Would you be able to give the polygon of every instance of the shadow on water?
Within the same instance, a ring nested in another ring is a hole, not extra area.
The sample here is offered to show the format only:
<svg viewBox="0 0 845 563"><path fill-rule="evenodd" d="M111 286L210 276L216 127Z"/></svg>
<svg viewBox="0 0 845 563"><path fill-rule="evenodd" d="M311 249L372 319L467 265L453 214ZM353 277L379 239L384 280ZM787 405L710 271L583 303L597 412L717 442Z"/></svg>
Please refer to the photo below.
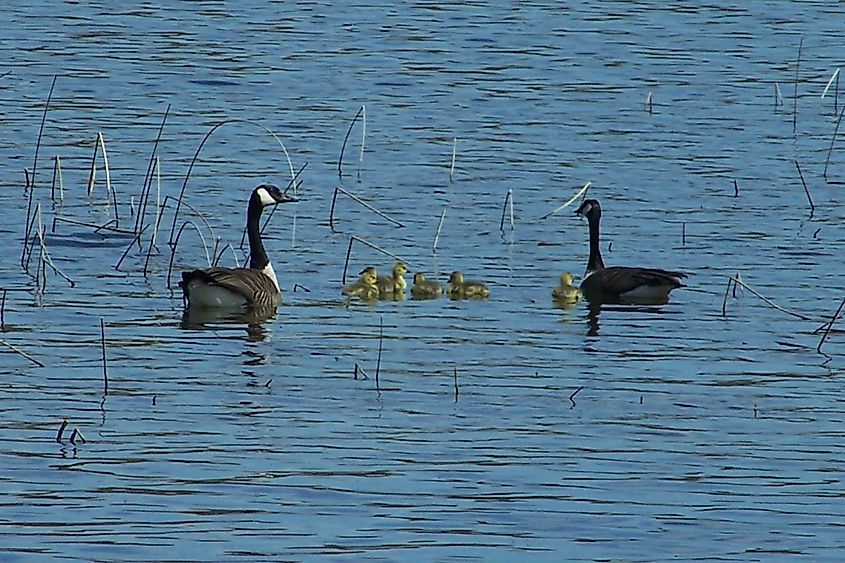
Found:
<svg viewBox="0 0 845 563"><path fill-rule="evenodd" d="M609 313L617 312L632 313L664 314L664 309L660 306L668 304L668 300L661 302L644 302L622 301L618 300L614 302L592 302L588 303L588 313L587 317L588 323L588 327L587 336L600 336L600 324L599 319L603 310Z"/></svg>

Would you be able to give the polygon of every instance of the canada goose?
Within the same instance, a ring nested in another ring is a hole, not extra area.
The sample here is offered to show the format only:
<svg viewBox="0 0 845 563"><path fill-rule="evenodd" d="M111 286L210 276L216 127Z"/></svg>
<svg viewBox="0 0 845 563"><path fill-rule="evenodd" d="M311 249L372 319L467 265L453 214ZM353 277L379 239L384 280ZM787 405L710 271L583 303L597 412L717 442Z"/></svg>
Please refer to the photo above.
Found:
<svg viewBox="0 0 845 563"><path fill-rule="evenodd" d="M341 293L348 297L356 297L364 301L373 301L379 299L379 289L377 283L378 275L375 267L368 267L362 271L359 280L344 286Z"/></svg>
<svg viewBox="0 0 845 563"><path fill-rule="evenodd" d="M458 271L453 271L449 278L447 291L451 299L476 298L484 298L488 297L490 292L488 288L484 283L472 281L465 281L462 273Z"/></svg>
<svg viewBox="0 0 845 563"><path fill-rule="evenodd" d="M262 212L265 207L281 203L294 202L299 200L282 193L275 185L263 184L258 186L252 191L247 208L247 230L250 252L249 268L231 268L215 267L182 272L182 280L179 285L189 306L210 307L275 307L281 303L280 289L276 275L270 262L261 239L259 223Z"/></svg>
<svg viewBox="0 0 845 563"><path fill-rule="evenodd" d="M426 280L423 273L415 273L413 280L414 283L411 289L411 294L414 299L422 300L423 299L434 299L439 298L442 294L442 287L438 282Z"/></svg>
<svg viewBox="0 0 845 563"><path fill-rule="evenodd" d="M599 229L602 208L596 199L586 199L575 213L588 218L590 252L585 275L580 286L583 295L592 302L629 300L655 302L668 302L669 293L676 288L685 286L680 280L688 275L686 273L649 268L616 266L605 268L600 252Z"/></svg>
<svg viewBox="0 0 845 563"><path fill-rule="evenodd" d="M385 275L379 275L377 282L380 293L380 297L385 298L392 298L396 294L403 293L407 285L405 280L402 276L408 271L407 265L398 260L393 266L391 276Z"/></svg>
<svg viewBox="0 0 845 563"><path fill-rule="evenodd" d="M573 280L572 274L568 272L564 272L560 278L560 284L552 289L552 294L553 298L562 302L571 303L575 303L580 299L581 293L579 289L573 285L572 286Z"/></svg>

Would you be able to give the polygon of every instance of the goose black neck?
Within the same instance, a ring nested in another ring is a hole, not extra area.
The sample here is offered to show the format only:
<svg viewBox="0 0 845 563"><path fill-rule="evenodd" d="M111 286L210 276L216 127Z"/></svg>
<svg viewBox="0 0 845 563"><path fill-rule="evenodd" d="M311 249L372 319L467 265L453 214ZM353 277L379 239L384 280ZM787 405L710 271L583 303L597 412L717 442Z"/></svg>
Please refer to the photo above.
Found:
<svg viewBox="0 0 845 563"><path fill-rule="evenodd" d="M589 240L590 252L587 267L587 272L590 272L603 269L604 265L600 251L600 240L599 229L600 215L595 214L591 214L588 218L589 226Z"/></svg>
<svg viewBox="0 0 845 563"><path fill-rule="evenodd" d="M261 203L254 198L251 197L247 213L247 232L250 251L250 268L262 270L270 263L267 255L261 238L259 224L263 209Z"/></svg>

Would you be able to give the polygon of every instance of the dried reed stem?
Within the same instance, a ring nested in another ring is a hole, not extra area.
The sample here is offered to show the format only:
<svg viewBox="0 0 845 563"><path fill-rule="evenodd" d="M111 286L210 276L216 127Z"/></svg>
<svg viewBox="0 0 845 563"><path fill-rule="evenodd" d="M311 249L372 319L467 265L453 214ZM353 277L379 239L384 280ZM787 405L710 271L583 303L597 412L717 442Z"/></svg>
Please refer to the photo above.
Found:
<svg viewBox="0 0 845 563"><path fill-rule="evenodd" d="M796 64L795 74L794 95L793 122L793 135L795 135L797 131L797 112L798 92L799 72L800 68L801 56L803 44L803 35L800 39Z"/></svg>
<svg viewBox="0 0 845 563"><path fill-rule="evenodd" d="M453 143L451 161L449 175L449 180L451 184L453 181L453 176L455 168L456 156L456 151L457 137L453 137Z"/></svg>
<svg viewBox="0 0 845 563"><path fill-rule="evenodd" d="M59 444L63 443L62 440L63 434L65 430L68 425L68 421L64 419L57 433L56 438L56 442L61 443Z"/></svg>
<svg viewBox="0 0 845 563"><path fill-rule="evenodd" d="M2 298L0 298L0 332L5 332L5 307L7 291L4 287L2 295Z"/></svg>
<svg viewBox="0 0 845 563"><path fill-rule="evenodd" d="M27 173L27 184L29 189L25 227L26 228L23 240L23 248L20 260L21 265L26 272L28 270L23 266L26 259L27 247L27 243L30 238L33 221L31 220L32 206L36 182L36 178L38 155L39 151L47 114L58 75L54 75L52 83L48 94L43 113L36 145L32 171L32 178L29 182L29 177Z"/></svg>
<svg viewBox="0 0 845 563"><path fill-rule="evenodd" d="M790 311L778 305L749 286L741 281L738 276L731 279L735 285L738 285L746 289L772 307L791 316L804 320L812 320L810 317L796 312Z"/></svg>
<svg viewBox="0 0 845 563"><path fill-rule="evenodd" d="M735 198L739 196L739 192L738 183L736 179L733 179L734 192L734 196Z"/></svg>
<svg viewBox="0 0 845 563"><path fill-rule="evenodd" d="M827 182L828 179L827 173L831 157L835 142L842 119L845 112L845 103L842 109L839 114L833 135L826 160L823 176Z"/></svg>
<svg viewBox="0 0 845 563"><path fill-rule="evenodd" d="M398 227L402 228L406 226L398 221L393 219L387 215L343 188L338 186L335 191L342 193L356 202L390 222ZM332 215L334 208L334 204L332 207ZM331 217L330 219L330 225L332 222Z"/></svg>
<svg viewBox="0 0 845 563"><path fill-rule="evenodd" d="M105 338L104 327L104 321L102 316L100 320L101 336L102 364L103 364L103 378L104 390L103 395L104 397L108 395L109 387L109 383L107 369L106 344Z"/></svg>
<svg viewBox="0 0 845 563"><path fill-rule="evenodd" d="M178 245L178 242L184 229L188 226L192 226L196 231L202 243L206 258L208 267L211 267L211 260L207 244L200 228L192 221L185 220L178 231L173 245L168 268L167 281L167 288L171 287L170 281L171 283L172 270L174 262L176 249Z"/></svg>
<svg viewBox="0 0 845 563"><path fill-rule="evenodd" d="M294 189L294 194L297 194L298 187L302 183L299 177L304 170L308 166L308 162L305 162L295 173L289 182L283 192L286 195L288 191L292 188ZM259 232L263 234L266 228L279 206L273 204ZM246 226L245 226L242 234L242 238L240 248L243 248L244 241L246 236Z"/></svg>
<svg viewBox="0 0 845 563"><path fill-rule="evenodd" d="M152 147L147 169L139 198L139 212L137 216L133 230L135 233L139 233L146 215L147 203L153 180L153 172L159 168L159 160L156 154L172 104L168 104ZM139 249L140 247L140 237L138 237Z"/></svg>
<svg viewBox="0 0 845 563"><path fill-rule="evenodd" d="M380 316L379 335L379 344L378 349L377 362L375 374L375 379L376 389L380 392L379 376L380 372L380 367L382 355L383 347L383 315Z"/></svg>
<svg viewBox="0 0 845 563"><path fill-rule="evenodd" d="M363 104L359 109L349 126L342 145L338 160L338 166L337 164L339 178L342 178L342 165L343 157L348 140L351 133L352 129L364 110Z"/></svg>
<svg viewBox="0 0 845 563"><path fill-rule="evenodd" d="M453 368L454 390L454 402L456 403L458 402L459 394L458 378L457 369L455 365Z"/></svg>
<svg viewBox="0 0 845 563"><path fill-rule="evenodd" d="M396 255L377 246L359 237L351 235L342 276L342 283L346 284L346 277L352 249L353 241L356 241L365 245L375 250L407 265L411 263L401 258Z"/></svg>
<svg viewBox="0 0 845 563"><path fill-rule="evenodd" d="M653 114L653 92L650 91L647 96L646 104L646 108L649 114Z"/></svg>
<svg viewBox="0 0 845 563"><path fill-rule="evenodd" d="M813 216L815 207L813 202L809 191L807 186L801 169L799 163L797 159L794 161L800 177L804 190L811 208L810 218L814 217Z"/></svg>
<svg viewBox="0 0 845 563"><path fill-rule="evenodd" d="M7 347L19 355L33 363L39 367L45 367L44 364L25 352L19 349L15 346L9 343L4 340L0 339L0 343Z"/></svg>
<svg viewBox="0 0 845 563"><path fill-rule="evenodd" d="M443 224L445 217L447 206L444 205L440 217L434 238L432 248L432 252L436 254L436 250L440 235Z"/></svg>
<svg viewBox="0 0 845 563"><path fill-rule="evenodd" d="M514 229L513 204L512 189L509 189L504 200L503 205L500 223L500 231L504 233L504 223L506 215L508 208L508 204L510 204L510 225L512 232Z"/></svg>
<svg viewBox="0 0 845 563"><path fill-rule="evenodd" d="M834 82L838 80L838 77L840 72L840 68L837 68L832 75L823 91L821 95L821 99L824 99L831 86Z"/></svg>
<svg viewBox="0 0 845 563"><path fill-rule="evenodd" d="M129 252L134 244L139 241L144 232L150 225L145 225L140 232L134 235L130 243L122 254L117 263L115 264L114 269L119 272L122 263L128 255Z"/></svg>
<svg viewBox="0 0 845 563"><path fill-rule="evenodd" d="M57 154L54 158L53 174L51 184L51 201L55 201L55 190L57 182L59 187L59 198L62 203L64 198L63 191L63 176L62 176L61 159Z"/></svg>
<svg viewBox="0 0 845 563"><path fill-rule="evenodd" d="M581 196L586 194L587 191L591 185L591 182L587 182L576 194L562 205L543 216L539 219L540 221L544 220L560 211L568 206Z"/></svg>
<svg viewBox="0 0 845 563"><path fill-rule="evenodd" d="M572 403L571 408L573 408L576 404L574 399L577 394L583 389L583 386L581 386L575 390L569 397L569 399Z"/></svg>
<svg viewBox="0 0 845 563"><path fill-rule="evenodd" d="M774 108L776 113L778 107L783 106L785 102L778 83L776 80L775 85L775 106Z"/></svg>
<svg viewBox="0 0 845 563"><path fill-rule="evenodd" d="M361 109L362 111L362 121L361 142L359 160L357 172L357 181L360 182L361 180L361 172L363 161L365 147L366 127L366 112L365 105L362 105Z"/></svg>
<svg viewBox="0 0 845 563"><path fill-rule="evenodd" d="M843 299L835 313L828 324L822 337L819 343L817 348L817 352L821 354L822 346L826 340L835 322L838 318L842 310L845 305L845 299Z"/></svg>

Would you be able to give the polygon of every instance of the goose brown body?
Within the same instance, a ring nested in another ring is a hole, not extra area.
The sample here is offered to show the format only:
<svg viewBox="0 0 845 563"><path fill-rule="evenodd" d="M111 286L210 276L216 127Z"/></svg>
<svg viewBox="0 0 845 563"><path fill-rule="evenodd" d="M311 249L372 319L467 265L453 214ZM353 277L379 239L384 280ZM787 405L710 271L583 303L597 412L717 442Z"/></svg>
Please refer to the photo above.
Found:
<svg viewBox="0 0 845 563"><path fill-rule="evenodd" d="M605 267L600 251L600 238L599 227L601 215L601 208L599 202L593 198L584 201L576 212L587 218L589 225L590 243L590 253L585 276L580 286L581 291L586 298L592 302L613 301L639 301L660 303L668 301L669 292L684 285L681 280L686 277L687 273L653 268L616 266Z"/></svg>
<svg viewBox="0 0 845 563"><path fill-rule="evenodd" d="M278 280L264 248L260 233L259 222L264 207L298 200L284 194L275 186L263 183L252 191L247 208L247 229L250 251L250 263L248 268L230 268L216 267L186 271L181 274L182 279L179 283L188 306L199 307L274 307L282 303Z"/></svg>

